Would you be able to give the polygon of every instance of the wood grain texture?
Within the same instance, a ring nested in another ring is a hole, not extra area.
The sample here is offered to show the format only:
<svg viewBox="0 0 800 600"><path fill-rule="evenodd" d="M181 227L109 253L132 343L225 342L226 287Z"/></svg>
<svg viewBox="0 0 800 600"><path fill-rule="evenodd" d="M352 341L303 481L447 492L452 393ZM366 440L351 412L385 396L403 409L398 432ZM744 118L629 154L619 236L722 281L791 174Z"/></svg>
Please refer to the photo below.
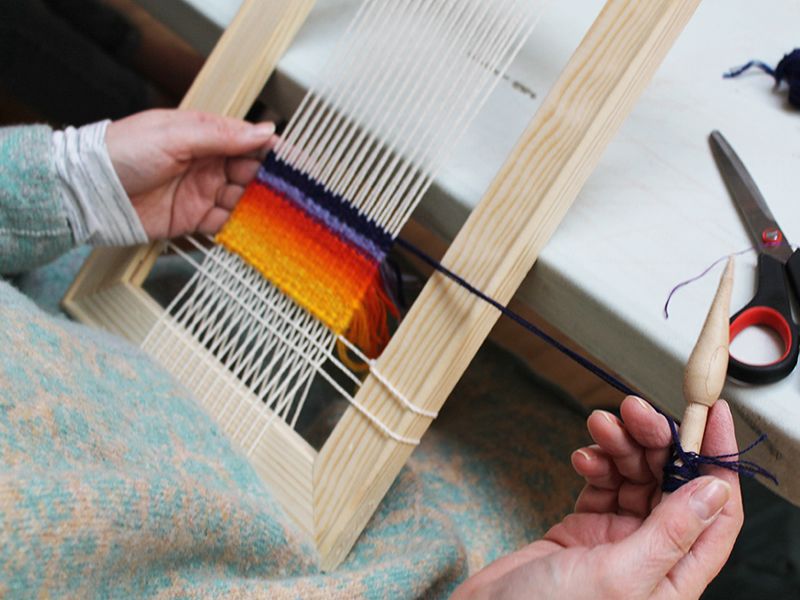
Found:
<svg viewBox="0 0 800 600"><path fill-rule="evenodd" d="M502 303L508 302L571 204L609 142L698 4L700 0L661 0L657 1L609 0L479 206L474 211L444 258L444 264ZM500 314L438 274L430 280L377 364L379 369L407 398L428 409L439 410ZM413 449L386 438L351 407L331 435L315 465L314 484L317 543L325 570L336 567L344 558ZM420 438L431 422L404 410L374 377L369 377L356 398L398 434Z"/></svg>
<svg viewBox="0 0 800 600"><path fill-rule="evenodd" d="M700 335L687 363L684 378L683 390L687 406L681 423L680 436L682 447L689 452L700 452L706 426L708 411L720 396L726 381L729 354L730 308L734 274L734 259L729 259Z"/></svg>
<svg viewBox="0 0 800 600"><path fill-rule="evenodd" d="M242 6L234 21L224 34L181 105L182 109L197 109L230 116L243 117L250 108L291 41L311 10L315 0L297 0L290 2L283 0L247 0Z"/></svg>
<svg viewBox="0 0 800 600"><path fill-rule="evenodd" d="M116 284L98 289L95 293L84 296L79 302L74 302L69 305L71 315L82 323L106 330L117 335L124 337L134 344L140 344L158 319L164 309L142 289L131 284L121 282Z"/></svg>
<svg viewBox="0 0 800 600"><path fill-rule="evenodd" d="M489 337L491 341L521 360L533 371L551 381L577 400L588 410L617 408L624 398L619 391L545 341L522 330L519 324L510 319L501 319L497 321ZM424 251L435 259L441 261L449 246L449 242L425 224L413 219L402 230L401 237ZM586 351L562 332L553 327L521 300L518 293L508 305L510 309L573 351L586 355ZM403 255L413 266L414 270L429 278L434 270L409 253ZM624 379L622 375L600 361L595 357L591 357L594 362L620 379Z"/></svg>

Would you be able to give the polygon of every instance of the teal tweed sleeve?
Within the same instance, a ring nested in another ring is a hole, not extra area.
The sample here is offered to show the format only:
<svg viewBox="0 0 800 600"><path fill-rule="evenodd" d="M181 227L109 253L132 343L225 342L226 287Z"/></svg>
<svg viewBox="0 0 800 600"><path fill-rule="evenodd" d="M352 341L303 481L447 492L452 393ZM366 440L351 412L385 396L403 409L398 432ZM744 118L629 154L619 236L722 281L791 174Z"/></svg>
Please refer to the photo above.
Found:
<svg viewBox="0 0 800 600"><path fill-rule="evenodd" d="M56 170L52 155L52 130L45 126L0 128L0 275L12 275L22 273L52 260L72 248L74 244L72 233L59 190Z"/></svg>

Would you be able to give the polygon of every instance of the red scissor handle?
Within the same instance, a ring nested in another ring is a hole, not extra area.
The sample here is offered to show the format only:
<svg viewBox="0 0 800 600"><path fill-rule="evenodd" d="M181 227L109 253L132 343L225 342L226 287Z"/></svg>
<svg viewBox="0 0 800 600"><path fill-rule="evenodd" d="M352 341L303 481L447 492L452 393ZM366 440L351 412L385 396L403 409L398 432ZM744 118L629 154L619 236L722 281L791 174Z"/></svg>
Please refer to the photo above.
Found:
<svg viewBox="0 0 800 600"><path fill-rule="evenodd" d="M758 291L752 302L731 319L730 335L731 341L746 329L755 326L767 327L781 337L784 349L782 356L778 360L766 365L750 365L730 356L728 372L734 378L748 383L759 384L771 383L784 378L790 374L797 364L799 351L797 326L791 318L791 308L784 264L778 260L762 253L759 257L758 278Z"/></svg>
<svg viewBox="0 0 800 600"><path fill-rule="evenodd" d="M779 363L787 358L791 354L792 338L792 330L791 326L783 316L777 310L764 306L756 306L740 312L736 318L732 321L730 328L730 338L732 342L740 333L751 327L758 326L766 327L779 335L782 340L784 347L784 352L782 356L771 364Z"/></svg>

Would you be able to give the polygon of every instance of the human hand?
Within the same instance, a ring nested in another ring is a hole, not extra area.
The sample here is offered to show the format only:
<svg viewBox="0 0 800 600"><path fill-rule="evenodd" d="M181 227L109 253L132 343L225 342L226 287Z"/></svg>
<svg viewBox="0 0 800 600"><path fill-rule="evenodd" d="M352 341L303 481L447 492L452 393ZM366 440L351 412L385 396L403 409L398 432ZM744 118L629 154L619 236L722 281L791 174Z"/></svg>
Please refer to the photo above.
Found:
<svg viewBox="0 0 800 600"><path fill-rule="evenodd" d="M214 234L222 227L243 193L246 185L255 177L261 161L276 139L272 122L254 125L241 121L198 112L163 110L154 110L135 115L108 125L106 143L112 163L150 239L166 239L194 232Z"/></svg>
<svg viewBox="0 0 800 600"><path fill-rule="evenodd" d="M693 481L663 499L660 492L661 470L668 456L671 437L667 421L645 402L629 396L620 407L624 423L609 413L596 411L588 419L588 428L596 444L574 452L573 466L587 481L573 512L538 541L494 563L471 578L456 591L454 598L521 598L618 599L632 600L648 598L677 599L697 598L725 564L744 520L737 473L717 467L709 468L708 475ZM737 452L732 417L727 403L719 400L710 411L702 453L717 455Z"/></svg>

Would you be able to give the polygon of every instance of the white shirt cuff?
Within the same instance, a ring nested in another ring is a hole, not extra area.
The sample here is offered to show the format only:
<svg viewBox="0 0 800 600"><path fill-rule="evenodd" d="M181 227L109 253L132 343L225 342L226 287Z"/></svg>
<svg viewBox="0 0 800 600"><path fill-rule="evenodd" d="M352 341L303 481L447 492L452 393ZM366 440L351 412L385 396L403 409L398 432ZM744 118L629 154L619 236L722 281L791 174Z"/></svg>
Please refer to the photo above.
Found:
<svg viewBox="0 0 800 600"><path fill-rule="evenodd" d="M76 244L89 243L96 246L130 246L148 243L148 237L112 165L105 142L106 129L111 121L107 120L77 129L70 127L63 131L54 131L53 136L54 158L68 221L71 227Z"/></svg>

